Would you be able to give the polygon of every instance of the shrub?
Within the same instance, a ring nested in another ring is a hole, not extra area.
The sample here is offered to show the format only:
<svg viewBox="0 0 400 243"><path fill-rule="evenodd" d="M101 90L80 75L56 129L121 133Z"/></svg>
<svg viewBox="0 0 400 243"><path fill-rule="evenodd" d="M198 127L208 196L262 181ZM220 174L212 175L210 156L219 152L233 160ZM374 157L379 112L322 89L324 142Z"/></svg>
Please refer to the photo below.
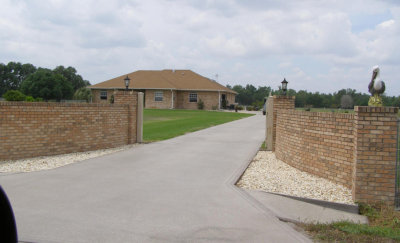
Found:
<svg viewBox="0 0 400 243"><path fill-rule="evenodd" d="M90 89L84 87L79 89L74 93L73 99L74 98L76 100L87 100L85 101L90 102L92 98L92 93Z"/></svg>
<svg viewBox="0 0 400 243"><path fill-rule="evenodd" d="M35 98L34 98L31 96L26 96L25 99L25 101L30 102L35 102L36 101Z"/></svg>
<svg viewBox="0 0 400 243"><path fill-rule="evenodd" d="M253 111L254 109L254 107L252 106L247 106L246 109L248 111Z"/></svg>
<svg viewBox="0 0 400 243"><path fill-rule="evenodd" d="M24 101L26 96L24 94L17 90L10 90L6 92L3 96L3 98L7 101Z"/></svg>
<svg viewBox="0 0 400 243"><path fill-rule="evenodd" d="M237 107L237 110L243 110L244 109L243 106L239 105L235 106Z"/></svg>
<svg viewBox="0 0 400 243"><path fill-rule="evenodd" d="M197 106L199 110L203 110L204 108L204 102L200 99L197 104Z"/></svg>
<svg viewBox="0 0 400 243"><path fill-rule="evenodd" d="M217 106L215 105L213 105L212 108L212 110L217 110Z"/></svg>
<svg viewBox="0 0 400 243"><path fill-rule="evenodd" d="M227 104L228 104L227 100L222 100L221 104L223 109L226 109L227 108Z"/></svg>

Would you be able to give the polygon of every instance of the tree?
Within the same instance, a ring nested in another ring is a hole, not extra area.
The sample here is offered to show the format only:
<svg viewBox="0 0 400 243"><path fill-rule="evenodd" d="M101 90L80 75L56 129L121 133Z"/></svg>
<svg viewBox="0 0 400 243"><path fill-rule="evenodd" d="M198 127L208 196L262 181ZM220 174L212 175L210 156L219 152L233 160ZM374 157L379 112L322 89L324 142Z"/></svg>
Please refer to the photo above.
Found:
<svg viewBox="0 0 400 243"><path fill-rule="evenodd" d="M39 68L36 72L30 75L22 82L21 87L21 91L27 95L30 95L36 98L40 97L46 100L50 100L54 99L58 101L62 99L71 99L73 94L73 90L72 86L63 75L55 73L49 69L45 69Z"/></svg>
<svg viewBox="0 0 400 243"><path fill-rule="evenodd" d="M72 67L68 67L66 68L63 66L57 66L53 71L58 74L60 74L66 78L66 79L71 85L74 91L75 91L83 87L90 85L90 82L86 80L83 80L82 76L77 74L77 73L76 69Z"/></svg>
<svg viewBox="0 0 400 243"><path fill-rule="evenodd" d="M0 63L0 95L2 95L9 90L17 90L19 89L21 84L26 77L36 71L36 67L31 64L22 64L18 62L9 62L7 65Z"/></svg>
<svg viewBox="0 0 400 243"><path fill-rule="evenodd" d="M3 93L3 98L7 101L24 101L26 97L24 94L17 90L8 90L4 95Z"/></svg>
<svg viewBox="0 0 400 243"><path fill-rule="evenodd" d="M85 101L90 102L92 98L92 93L90 89L84 87L79 89L74 93L73 99L74 98L76 100L87 100Z"/></svg>
<svg viewBox="0 0 400 243"><path fill-rule="evenodd" d="M344 95L341 98L340 105L341 103L341 108L345 109L349 109L353 108L354 104L352 96L351 96L348 94Z"/></svg>

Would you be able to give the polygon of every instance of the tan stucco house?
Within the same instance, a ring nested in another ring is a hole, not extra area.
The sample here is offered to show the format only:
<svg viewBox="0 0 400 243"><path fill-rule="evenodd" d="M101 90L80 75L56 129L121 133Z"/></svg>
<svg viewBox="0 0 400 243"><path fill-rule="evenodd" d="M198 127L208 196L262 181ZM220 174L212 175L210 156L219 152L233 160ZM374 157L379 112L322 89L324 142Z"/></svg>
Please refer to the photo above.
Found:
<svg viewBox="0 0 400 243"><path fill-rule="evenodd" d="M92 90L93 96L93 102L98 103L109 103L114 90L125 90L125 84L124 79L128 76L130 80L129 90L139 91L144 93L144 97L145 108L174 109L197 109L197 104L201 99L204 103L204 108L209 110L222 108L222 104L226 101L227 105L235 103L236 92L208 78L202 76L190 70L162 70L160 71L137 71L114 78L88 87Z"/></svg>

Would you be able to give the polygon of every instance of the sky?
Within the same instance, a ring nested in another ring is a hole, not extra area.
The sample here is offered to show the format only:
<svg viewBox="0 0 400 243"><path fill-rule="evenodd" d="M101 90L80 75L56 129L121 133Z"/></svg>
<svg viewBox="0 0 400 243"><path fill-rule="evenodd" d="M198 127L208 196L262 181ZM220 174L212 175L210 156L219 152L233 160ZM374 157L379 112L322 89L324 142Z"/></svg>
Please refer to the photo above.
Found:
<svg viewBox="0 0 400 243"><path fill-rule="evenodd" d="M373 66L380 65L381 77L385 82L387 95L400 96L400 0L287 0L283 1L259 0L110 0L50 0L0 0L0 64L14 61L52 69L59 65L75 67L80 75L93 84L138 70L189 69L201 75L213 79L224 85L239 85L269 86L276 90L284 78L289 82L288 88L325 93L332 93L344 88L354 89L367 94Z"/></svg>

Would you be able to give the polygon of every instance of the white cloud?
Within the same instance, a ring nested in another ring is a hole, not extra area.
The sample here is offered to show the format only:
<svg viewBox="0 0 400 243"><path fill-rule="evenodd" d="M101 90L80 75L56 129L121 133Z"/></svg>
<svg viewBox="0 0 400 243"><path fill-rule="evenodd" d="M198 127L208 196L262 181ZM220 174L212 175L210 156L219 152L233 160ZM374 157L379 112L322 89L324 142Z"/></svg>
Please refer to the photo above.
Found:
<svg viewBox="0 0 400 243"><path fill-rule="evenodd" d="M93 82L103 81L114 76L140 69L189 68L211 78L218 72L220 83L240 84L269 85L276 88L285 75L293 88L332 93L340 88L356 88L363 92L370 76L370 67L377 64L381 66L382 78L386 79L389 94L400 95L400 85L395 81L399 76L400 44L400 5L395 1L359 0L349 2L344 0L328 1L269 1L264 0L250 1L233 0L217 1L159 0L137 1L122 0L118 1L22 1L3 0L0 10L0 62L19 61L52 68L58 65L72 65L87 79ZM360 31L354 31L354 25L365 22L370 23ZM386 16L392 17L381 22L374 23Z"/></svg>

